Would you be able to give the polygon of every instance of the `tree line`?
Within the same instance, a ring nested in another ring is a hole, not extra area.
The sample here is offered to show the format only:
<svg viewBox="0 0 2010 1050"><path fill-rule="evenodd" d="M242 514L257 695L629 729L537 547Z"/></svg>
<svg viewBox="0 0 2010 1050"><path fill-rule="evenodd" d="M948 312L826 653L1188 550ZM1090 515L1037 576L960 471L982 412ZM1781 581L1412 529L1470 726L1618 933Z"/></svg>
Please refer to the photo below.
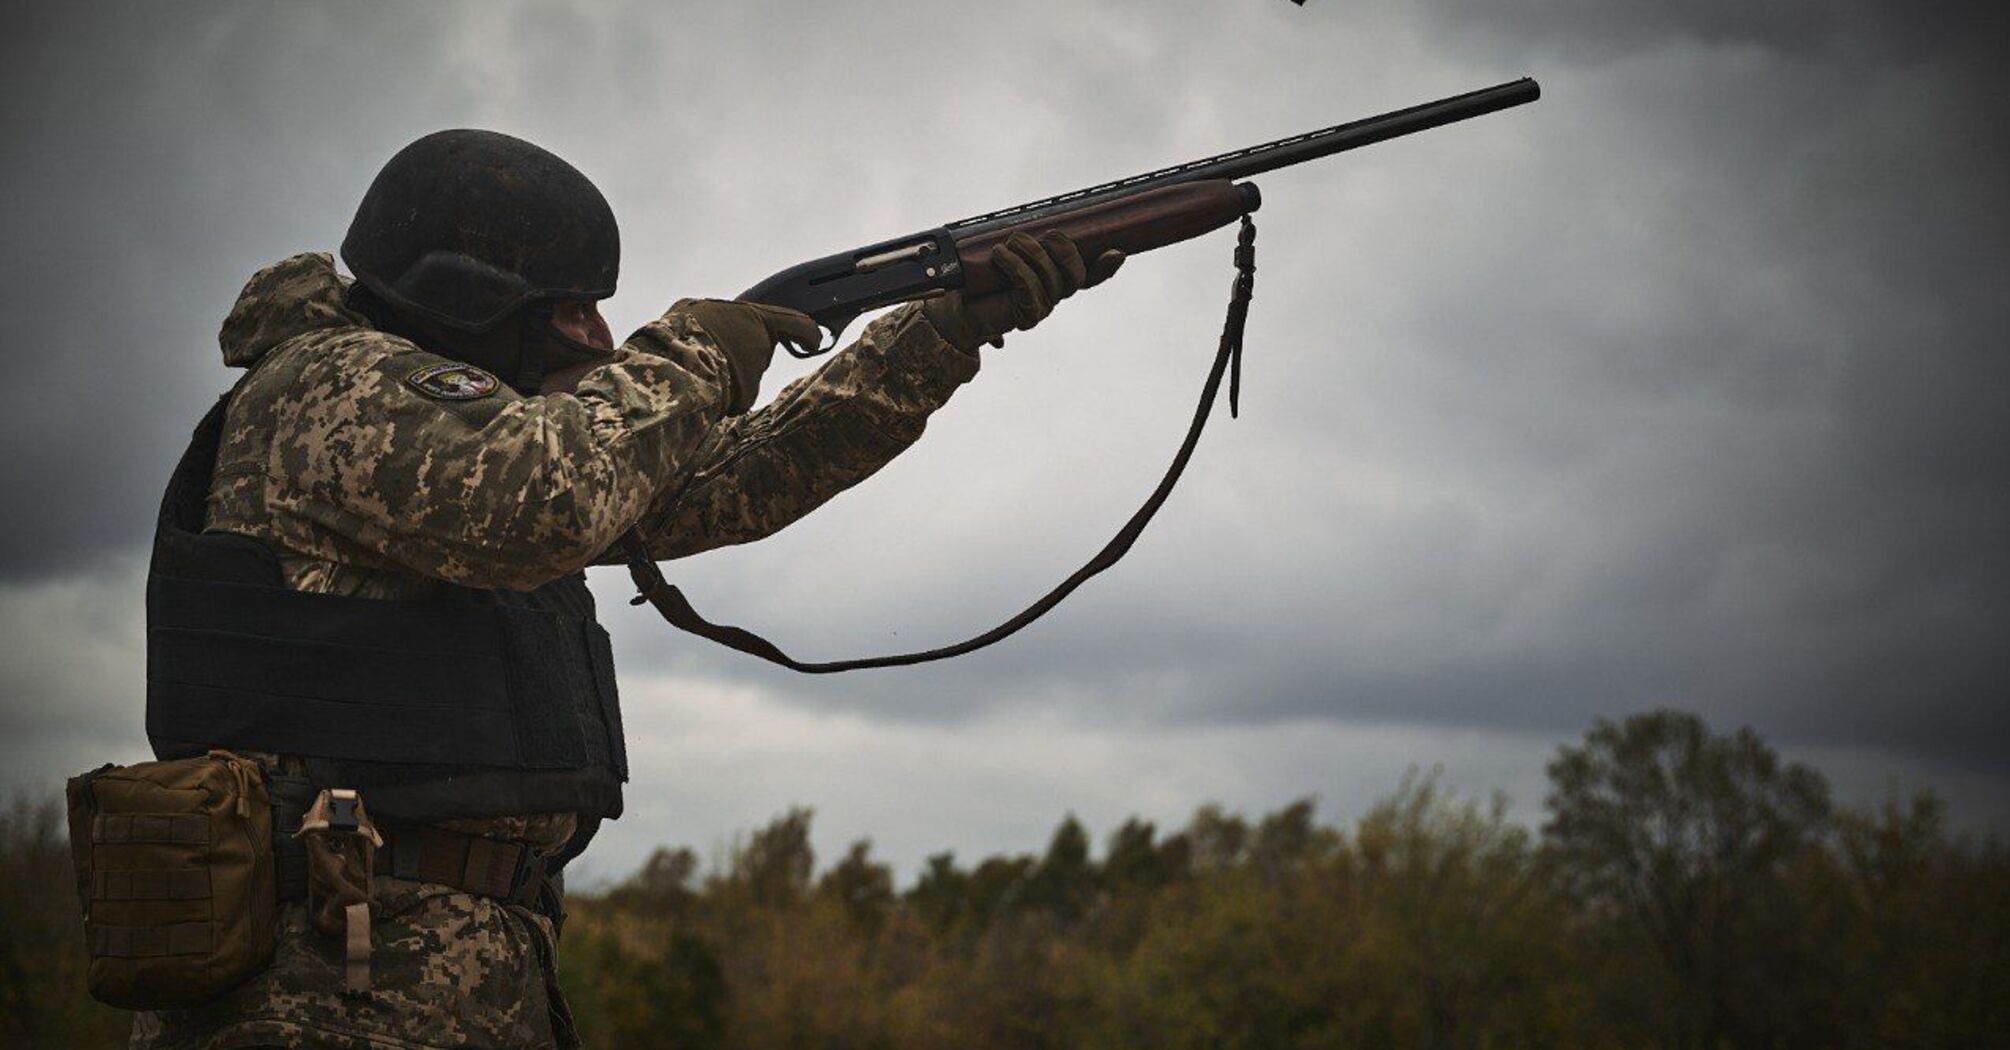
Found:
<svg viewBox="0 0 2010 1050"><path fill-rule="evenodd" d="M1041 854L990 856L968 866L940 853L904 889L863 840L821 869L811 845L812 811L796 808L743 838L710 870L691 849L661 848L632 876L599 892L571 896L560 973L589 1047L948 1048L1755 1047L2000 1047L2010 1036L2010 856L2000 842L1953 835L1930 792L1859 809L1838 804L1818 771L1784 760L1749 729L1717 734L1693 715L1662 710L1596 726L1553 758L1540 828L1509 821L1504 800L1458 798L1417 774L1349 825L1322 823L1311 799L1251 819L1207 805L1174 830L1133 818L1096 842L1076 819L1063 820ZM87 1001L63 840L52 810L19 804L0 820L0 1020L9 1033L44 1033L50 1046L118 1045L124 1017Z"/></svg>

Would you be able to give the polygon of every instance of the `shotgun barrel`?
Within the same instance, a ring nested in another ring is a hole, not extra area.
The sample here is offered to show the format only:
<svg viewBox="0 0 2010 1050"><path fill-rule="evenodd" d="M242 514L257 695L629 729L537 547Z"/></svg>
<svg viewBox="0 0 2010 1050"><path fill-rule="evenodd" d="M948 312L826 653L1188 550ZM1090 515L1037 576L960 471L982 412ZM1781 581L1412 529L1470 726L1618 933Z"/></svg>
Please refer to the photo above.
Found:
<svg viewBox="0 0 2010 1050"><path fill-rule="evenodd" d="M1201 159L948 223L946 228L960 237L1034 221L1042 217L1162 186L1201 181L1242 179L1535 101L1541 96L1538 83L1529 77L1510 82Z"/></svg>

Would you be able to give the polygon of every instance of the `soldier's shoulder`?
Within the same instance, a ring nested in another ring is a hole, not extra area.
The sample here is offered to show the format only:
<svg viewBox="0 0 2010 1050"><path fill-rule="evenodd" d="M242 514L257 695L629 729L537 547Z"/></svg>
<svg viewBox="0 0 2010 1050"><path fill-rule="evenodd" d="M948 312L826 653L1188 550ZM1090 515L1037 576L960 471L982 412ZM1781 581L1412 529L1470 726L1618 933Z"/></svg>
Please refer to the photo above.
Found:
<svg viewBox="0 0 2010 1050"><path fill-rule="evenodd" d="M520 396L487 370L429 352L398 336L367 328L310 332L279 348L238 397L271 401L283 416L293 417L296 425L318 430L392 419L411 426L481 427ZM299 406L302 411L288 412L288 406Z"/></svg>
<svg viewBox="0 0 2010 1050"><path fill-rule="evenodd" d="M433 358L406 339L361 326L322 329L301 333L277 345L260 361L238 393L239 400L297 400L330 389L352 389L372 375L407 361Z"/></svg>
<svg viewBox="0 0 2010 1050"><path fill-rule="evenodd" d="M288 358L304 364L323 364L332 372L358 372L383 367L386 363L409 359L443 360L419 347L408 339L369 327L348 327L304 333L275 350L275 358Z"/></svg>
<svg viewBox="0 0 2010 1050"><path fill-rule="evenodd" d="M306 332L276 348L260 370L286 379L296 395L313 393L315 388L328 387L350 390L359 387L392 389L380 381L388 377L402 378L425 369L447 370L457 368L484 375L489 373L428 351L405 338L368 327L353 327Z"/></svg>

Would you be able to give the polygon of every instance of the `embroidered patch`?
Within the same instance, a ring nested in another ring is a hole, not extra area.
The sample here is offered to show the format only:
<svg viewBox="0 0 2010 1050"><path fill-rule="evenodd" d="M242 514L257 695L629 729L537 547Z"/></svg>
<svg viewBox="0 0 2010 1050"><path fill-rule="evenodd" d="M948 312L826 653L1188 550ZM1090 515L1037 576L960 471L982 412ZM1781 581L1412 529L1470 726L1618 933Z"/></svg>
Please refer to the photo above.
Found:
<svg viewBox="0 0 2010 1050"><path fill-rule="evenodd" d="M496 391L500 385L497 377L478 367L461 363L448 363L428 366L414 371L406 377L406 381L415 388L428 396L444 400L473 400L488 396Z"/></svg>

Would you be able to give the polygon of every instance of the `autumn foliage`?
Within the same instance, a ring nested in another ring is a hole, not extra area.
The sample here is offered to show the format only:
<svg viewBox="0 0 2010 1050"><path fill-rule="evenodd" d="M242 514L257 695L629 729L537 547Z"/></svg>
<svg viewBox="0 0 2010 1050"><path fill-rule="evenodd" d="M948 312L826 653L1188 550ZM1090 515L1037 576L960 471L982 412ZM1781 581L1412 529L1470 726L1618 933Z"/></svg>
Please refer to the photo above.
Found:
<svg viewBox="0 0 2010 1050"><path fill-rule="evenodd" d="M709 870L690 849L660 849L638 873L601 893L574 895L562 947L563 979L589 1046L930 1048L1147 1047L1984 1047L2010 1044L2010 857L2000 845L1951 835L1932 796L1894 798L1868 812L1835 805L1820 773L1783 760L1749 731L1714 735L1698 718L1665 710L1595 727L1551 762L1543 826L1532 830L1507 819L1503 801L1449 797L1430 776L1414 776L1349 826L1322 824L1309 800L1251 820L1205 806L1178 830L1130 820L1096 844L1078 821L1064 820L1041 855L994 856L966 866L940 854L904 889L862 842L820 869L810 845L811 811L795 809L749 835ZM47 1045L117 1045L121 1018L84 1001L61 843L50 815L18 807L0 830L0 1014L11 1033L42 1033Z"/></svg>

